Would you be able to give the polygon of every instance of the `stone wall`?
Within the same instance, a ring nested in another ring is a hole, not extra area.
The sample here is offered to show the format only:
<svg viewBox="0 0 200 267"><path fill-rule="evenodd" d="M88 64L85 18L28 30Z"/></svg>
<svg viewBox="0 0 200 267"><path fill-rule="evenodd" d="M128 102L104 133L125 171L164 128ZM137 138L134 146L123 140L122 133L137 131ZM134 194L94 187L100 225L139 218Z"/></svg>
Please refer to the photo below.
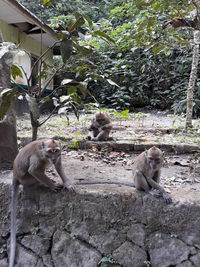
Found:
<svg viewBox="0 0 200 267"><path fill-rule="evenodd" d="M21 190L19 196L18 227L17 262L20 267L47 267L77 267L114 266L137 267L147 266L158 267L172 266L183 267L200 266L200 192L179 190L172 192L173 204L167 204L161 199L156 199L149 195L137 192L133 189L125 186L98 185L93 186L78 186L76 194L66 192L54 193L45 188L40 188ZM7 253L9 246L9 207L10 181L5 181L0 183L1 218L0 223L0 267L7 266Z"/></svg>

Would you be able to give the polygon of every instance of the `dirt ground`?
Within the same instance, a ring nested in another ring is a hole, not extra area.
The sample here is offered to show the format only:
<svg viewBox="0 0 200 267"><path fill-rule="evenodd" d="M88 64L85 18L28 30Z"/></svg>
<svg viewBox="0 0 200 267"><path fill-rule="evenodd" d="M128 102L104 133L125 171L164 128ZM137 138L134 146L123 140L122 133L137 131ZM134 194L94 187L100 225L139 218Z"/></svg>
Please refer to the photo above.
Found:
<svg viewBox="0 0 200 267"><path fill-rule="evenodd" d="M132 153L109 151L98 151L95 146L89 150L78 150L64 146L63 155L63 162L66 173L71 180L75 183L88 182L102 182L106 181L113 182L124 182L132 183L131 169L134 159L137 155ZM200 145L200 131L199 133L200 120L194 120L194 129L190 132L185 132L183 128L184 124L184 119L180 117L167 116L164 112L156 112L143 116L138 116L132 115L132 119L114 119L114 128L112 132L112 138L115 140L129 140L138 143L183 143ZM199 154L186 154L176 155L166 153L165 158L165 163L162 170L162 175L161 182L169 191L175 188L182 188L194 190L200 190L200 163ZM82 115L79 122L75 120L73 116L70 117L70 126L67 125L67 121L65 116L61 117L57 116L50 119L39 131L39 137L49 137L56 136L74 141L83 139L87 134L87 127L91 115ZM18 132L19 142L22 145L30 139L31 131L28 115L18 118ZM0 180L11 179L11 171L5 170L0 172ZM57 181L57 175L54 169L50 168L47 172L50 177ZM170 132L165 130L170 128Z"/></svg>

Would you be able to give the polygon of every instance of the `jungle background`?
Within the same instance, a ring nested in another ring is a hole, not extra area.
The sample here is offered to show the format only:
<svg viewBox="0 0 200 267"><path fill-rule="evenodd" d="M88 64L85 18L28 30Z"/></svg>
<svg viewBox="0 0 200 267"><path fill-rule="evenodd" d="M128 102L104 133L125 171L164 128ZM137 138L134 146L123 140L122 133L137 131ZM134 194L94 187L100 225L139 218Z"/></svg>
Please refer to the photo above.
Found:
<svg viewBox="0 0 200 267"><path fill-rule="evenodd" d="M186 113L186 95L191 68L193 44L193 25L175 25L170 21L175 18L180 21L183 18L190 18L192 22L198 17L199 1L154 1L147 0L127 1L114 0L110 1L102 0L85 1L81 0L65 1L61 0L55 1L21 0L20 2L35 14L43 21L48 24L56 30L65 30L67 23L76 12L83 14L91 19L93 23L92 28L93 31L100 31L101 41L93 35L91 30L88 34L88 25L84 24L78 30L79 37L81 42L92 47L93 52L81 56L72 51L72 55L66 62L64 68L57 73L55 81L58 85L64 78L73 79L87 83L87 87L93 96L92 98L88 97L86 101L90 102L95 100L102 105L119 110L124 110L135 111L135 108L139 108L143 107L163 110L168 109L176 113ZM200 80L197 75L194 92L193 111L193 116L199 116L200 112ZM114 42L103 41L104 36L102 32L106 33ZM55 60L59 61L59 59L55 57Z"/></svg>

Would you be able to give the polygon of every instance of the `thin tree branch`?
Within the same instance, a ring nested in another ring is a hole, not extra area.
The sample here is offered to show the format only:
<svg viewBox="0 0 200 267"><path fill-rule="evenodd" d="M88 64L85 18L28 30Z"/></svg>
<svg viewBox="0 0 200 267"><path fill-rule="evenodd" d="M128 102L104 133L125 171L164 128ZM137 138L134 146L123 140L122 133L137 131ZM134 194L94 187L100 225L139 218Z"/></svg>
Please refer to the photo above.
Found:
<svg viewBox="0 0 200 267"><path fill-rule="evenodd" d="M45 120L39 123L39 127L43 125L53 114L57 107L56 106L53 110Z"/></svg>

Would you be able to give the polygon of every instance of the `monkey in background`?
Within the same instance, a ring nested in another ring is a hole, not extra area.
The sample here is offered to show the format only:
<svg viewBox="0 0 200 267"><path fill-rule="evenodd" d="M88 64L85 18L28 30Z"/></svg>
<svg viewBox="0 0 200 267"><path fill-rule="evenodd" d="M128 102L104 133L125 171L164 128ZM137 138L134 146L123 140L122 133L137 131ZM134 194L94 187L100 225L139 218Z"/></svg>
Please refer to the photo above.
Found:
<svg viewBox="0 0 200 267"><path fill-rule="evenodd" d="M108 139L110 132L112 128L112 124L110 119L107 114L101 112L97 112L92 119L90 127L88 128L89 134L87 138L88 140L95 141L104 141Z"/></svg>
<svg viewBox="0 0 200 267"><path fill-rule="evenodd" d="M163 163L164 158L163 157L163 152L158 148L154 146L150 148L150 149L143 152L137 157L133 166L133 176L134 182L136 189L151 193L154 196L162 196L164 200L168 203L172 202L172 200L169 194L165 191L163 187L159 185L161 172L161 168Z"/></svg>
<svg viewBox="0 0 200 267"><path fill-rule="evenodd" d="M40 139L32 142L28 144L20 150L15 160L14 159L13 170L12 197L11 204L11 231L10 252L9 267L13 267L14 265L16 245L16 220L17 200L18 188L20 184L27 186L30 186L38 182L48 187L53 191L56 192L64 188L70 191L74 190L73 186L70 184L68 179L64 171L62 166L61 155L61 145L58 140L50 139ZM53 164L55 166L56 170L63 181L63 185L53 183L45 174L45 169L49 164Z"/></svg>

